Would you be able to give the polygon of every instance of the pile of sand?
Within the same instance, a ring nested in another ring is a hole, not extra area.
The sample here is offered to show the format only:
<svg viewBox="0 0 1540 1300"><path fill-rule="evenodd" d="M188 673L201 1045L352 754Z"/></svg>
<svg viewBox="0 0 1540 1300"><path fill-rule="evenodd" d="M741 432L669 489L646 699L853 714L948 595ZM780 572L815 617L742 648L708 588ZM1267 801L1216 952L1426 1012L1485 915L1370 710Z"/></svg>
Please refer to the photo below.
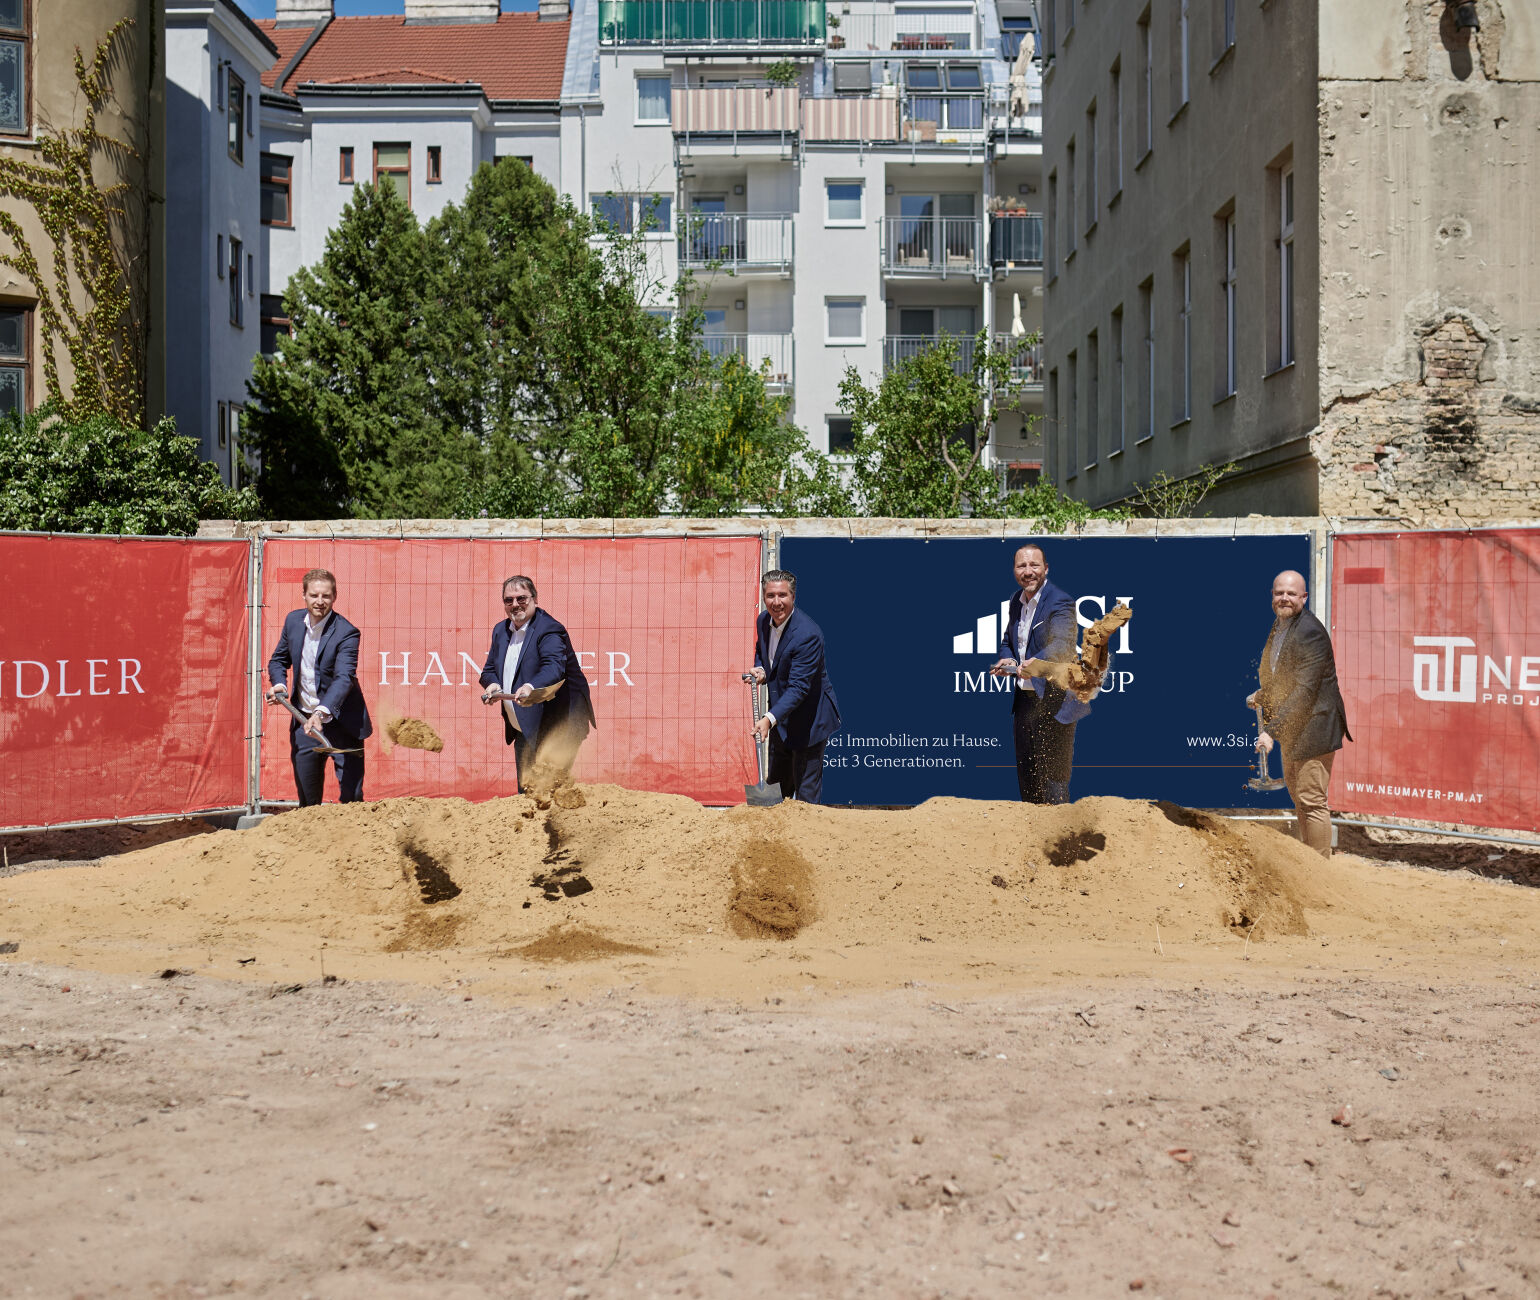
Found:
<svg viewBox="0 0 1540 1300"><path fill-rule="evenodd" d="M1407 960L1458 971L1540 955L1540 895L1511 885L1377 865L1340 855L1328 863L1271 827L1223 820L1171 806L1096 797L1058 808L940 798L905 812L782 806L709 811L687 799L590 785L552 806L523 795L484 803L422 798L294 810L252 829L165 843L86 867L42 871L0 883L0 940L20 941L17 959L113 969L183 968L269 979L328 974L356 977L503 979L510 988L539 987L539 963L567 962L565 977L734 994L790 981L873 987L925 979L1012 983L1041 975L1153 973L1160 964L1253 961L1296 968Z"/></svg>

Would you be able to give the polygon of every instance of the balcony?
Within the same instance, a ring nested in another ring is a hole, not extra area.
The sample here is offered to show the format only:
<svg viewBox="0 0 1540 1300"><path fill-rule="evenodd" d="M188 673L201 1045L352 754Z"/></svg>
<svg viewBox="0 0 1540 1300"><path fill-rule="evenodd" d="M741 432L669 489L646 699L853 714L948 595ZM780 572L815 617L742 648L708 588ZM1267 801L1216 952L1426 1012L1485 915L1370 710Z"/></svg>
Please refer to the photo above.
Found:
<svg viewBox="0 0 1540 1300"><path fill-rule="evenodd" d="M1041 343L1025 348L1021 348L1021 341L1006 333L997 333L994 337L994 348L996 352L1012 355L1012 364L1006 384L1013 390L1041 390L1043 386L1043 360Z"/></svg>
<svg viewBox="0 0 1540 1300"><path fill-rule="evenodd" d="M919 14L873 13L844 15L838 28L829 32L829 47L853 52L892 51L921 53L942 51L982 49L974 12L970 10L956 13Z"/></svg>
<svg viewBox="0 0 1540 1300"><path fill-rule="evenodd" d="M935 347L941 338L948 338L957 346L952 368L959 375L965 376L971 373L975 348L975 339L972 335L950 336L920 335L889 335L884 337L884 371L890 371L903 363Z"/></svg>
<svg viewBox="0 0 1540 1300"><path fill-rule="evenodd" d="M897 99L842 96L835 98L803 98L801 102L803 138L809 141L854 141L865 142L896 141L900 139L900 105Z"/></svg>
<svg viewBox="0 0 1540 1300"><path fill-rule="evenodd" d="M888 216L883 219L882 265L885 274L891 277L934 277L977 276L982 274L982 224L976 217L916 217Z"/></svg>
<svg viewBox="0 0 1540 1300"><path fill-rule="evenodd" d="M697 270L722 270L736 273L767 272L784 275L791 272L793 257L793 218L788 214L730 214L693 212L680 218L678 229L678 254L681 267Z"/></svg>
<svg viewBox="0 0 1540 1300"><path fill-rule="evenodd" d="M826 38L824 0L599 0L599 39L601 45L707 46L748 47L823 47Z"/></svg>
<svg viewBox="0 0 1540 1300"><path fill-rule="evenodd" d="M1043 264L1043 218L1041 214L998 212L991 215L990 250L990 263L997 272L1041 271Z"/></svg>
<svg viewBox="0 0 1540 1300"><path fill-rule="evenodd" d="M686 153L697 147L710 156L726 148L736 158L746 149L756 153L768 149L784 157L799 130L800 96L795 88L765 87L699 87L675 89L671 97L671 127Z"/></svg>
<svg viewBox="0 0 1540 1300"><path fill-rule="evenodd" d="M705 334L700 338L708 354L719 361L738 356L751 368L765 372L767 390L774 395L786 394L792 390L794 374L794 339L790 333L748 333L744 334Z"/></svg>

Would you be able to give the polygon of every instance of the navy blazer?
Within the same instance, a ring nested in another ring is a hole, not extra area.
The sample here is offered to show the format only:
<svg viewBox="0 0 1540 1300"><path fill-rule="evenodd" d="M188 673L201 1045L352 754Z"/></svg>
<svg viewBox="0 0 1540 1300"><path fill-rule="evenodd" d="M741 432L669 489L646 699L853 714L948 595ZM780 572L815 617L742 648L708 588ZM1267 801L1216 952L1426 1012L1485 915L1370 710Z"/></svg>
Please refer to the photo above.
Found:
<svg viewBox="0 0 1540 1300"><path fill-rule="evenodd" d="M1018 627L1025 598L1019 587L1011 599L1002 638L1001 657L1010 657L1022 664L1033 657L1047 661L1073 662L1077 655L1077 620L1074 600L1066 593L1045 579L1025 646L1018 644ZM1090 714L1090 705L1040 678L1031 678L1031 686L1038 698L1054 710L1054 719L1065 724L1073 723ZM1011 692L1012 712L1023 703L1024 689L1019 686Z"/></svg>
<svg viewBox="0 0 1540 1300"><path fill-rule="evenodd" d="M1351 740L1335 670L1334 656L1329 634L1316 616L1307 607L1298 614L1281 650L1276 670L1271 665L1272 647L1278 624L1269 635L1259 668L1260 688L1258 698L1267 730L1279 741L1291 762L1301 762L1342 748L1344 738Z"/></svg>
<svg viewBox="0 0 1540 1300"><path fill-rule="evenodd" d="M360 640L360 631L333 609L322 629L316 660L316 681L319 704L326 708L335 722L350 735L361 740L372 735L372 724L357 677ZM284 685L297 708L300 703L299 675L306 634L307 609L292 610L285 618L282 633L268 664L269 680L274 685ZM294 680L291 686L287 676L292 666Z"/></svg>
<svg viewBox="0 0 1540 1300"><path fill-rule="evenodd" d="M561 684L560 688L547 701L512 706L525 737L538 744L550 730L563 723L582 723L584 733L596 724L588 685L565 627L538 605L531 619L510 690L527 683L538 691ZM504 662L512 634L511 620L506 619L494 626L489 654L479 679L483 686L501 686ZM499 710L505 726L505 743L512 744L516 734L503 709Z"/></svg>
<svg viewBox="0 0 1540 1300"><path fill-rule="evenodd" d="M783 629L773 666L769 662L770 613L761 611L756 621L755 665L765 669L769 698L769 711L775 715L777 733L790 749L806 749L826 741L839 728L840 716L837 701L826 670L823 637L817 623L795 606Z"/></svg>

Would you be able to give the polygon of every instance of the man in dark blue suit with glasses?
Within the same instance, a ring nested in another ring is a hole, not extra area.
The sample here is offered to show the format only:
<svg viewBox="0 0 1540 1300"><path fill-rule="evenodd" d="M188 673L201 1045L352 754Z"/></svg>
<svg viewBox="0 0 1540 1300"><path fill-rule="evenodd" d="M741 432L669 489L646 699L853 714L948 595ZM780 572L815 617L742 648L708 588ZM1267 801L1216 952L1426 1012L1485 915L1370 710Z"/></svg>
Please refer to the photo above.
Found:
<svg viewBox="0 0 1540 1300"><path fill-rule="evenodd" d="M756 621L756 643L753 676L755 683L768 685L769 710L756 726L757 737L769 740L769 783L778 784L784 797L810 803L820 803L824 754L828 739L838 728L841 716L825 665L823 636L816 622L795 607L796 577L788 571L773 570L762 578L762 600L765 608Z"/></svg>

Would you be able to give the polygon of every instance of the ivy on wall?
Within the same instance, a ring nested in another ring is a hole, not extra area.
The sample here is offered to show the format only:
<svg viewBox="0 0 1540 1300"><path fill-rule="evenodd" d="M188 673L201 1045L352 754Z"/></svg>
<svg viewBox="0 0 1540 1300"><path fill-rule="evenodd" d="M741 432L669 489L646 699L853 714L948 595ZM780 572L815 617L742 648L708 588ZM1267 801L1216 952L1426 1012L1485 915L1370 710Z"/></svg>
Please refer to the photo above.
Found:
<svg viewBox="0 0 1540 1300"><path fill-rule="evenodd" d="M0 207L0 229L11 248L0 247L0 263L24 277L37 292L42 368L47 400L70 420L104 412L130 428L142 423L145 412L147 283L147 186L124 177L143 179L144 158L133 141L99 131L98 115L113 105L112 72L131 61L134 19L124 17L111 28L88 62L78 46L73 63L84 114L78 125L62 129L39 123L35 149L17 150L18 156L0 157L0 194L32 209L47 248L35 248L13 205ZM72 385L66 394L61 378L61 354L69 358ZM112 173L117 179L99 182L97 171ZM123 121L131 127L137 119L125 113Z"/></svg>

